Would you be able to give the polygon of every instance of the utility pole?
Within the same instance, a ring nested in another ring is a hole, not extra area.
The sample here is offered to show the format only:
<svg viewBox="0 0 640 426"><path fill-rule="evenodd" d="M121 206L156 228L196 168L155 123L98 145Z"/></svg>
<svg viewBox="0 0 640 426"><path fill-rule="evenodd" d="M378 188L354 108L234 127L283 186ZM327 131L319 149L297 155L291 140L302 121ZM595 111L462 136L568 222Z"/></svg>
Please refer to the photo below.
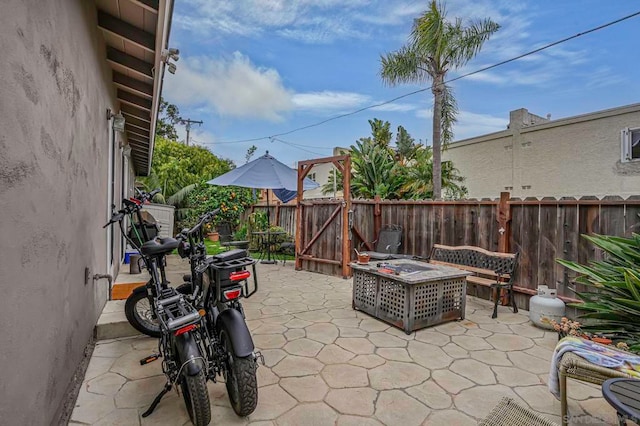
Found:
<svg viewBox="0 0 640 426"><path fill-rule="evenodd" d="M185 119L180 118L180 123L184 124L186 129L186 145L189 146L190 135L191 125L194 124L202 125L204 121L199 121L188 119L189 118Z"/></svg>

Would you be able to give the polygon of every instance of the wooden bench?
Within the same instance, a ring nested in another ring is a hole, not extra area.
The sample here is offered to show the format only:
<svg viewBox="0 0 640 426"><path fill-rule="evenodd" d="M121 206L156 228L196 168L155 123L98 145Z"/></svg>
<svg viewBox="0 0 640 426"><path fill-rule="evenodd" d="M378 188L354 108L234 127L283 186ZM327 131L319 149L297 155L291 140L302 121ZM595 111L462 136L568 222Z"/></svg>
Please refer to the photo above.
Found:
<svg viewBox="0 0 640 426"><path fill-rule="evenodd" d="M518 254L491 252L476 246L450 246L435 244L432 250L429 260L432 263L450 266L471 272L473 275L467 277L467 283L489 287L496 290L494 297L495 301L492 318L496 318L500 292L502 288L507 289L514 313L518 312L513 293L513 276L517 266Z"/></svg>

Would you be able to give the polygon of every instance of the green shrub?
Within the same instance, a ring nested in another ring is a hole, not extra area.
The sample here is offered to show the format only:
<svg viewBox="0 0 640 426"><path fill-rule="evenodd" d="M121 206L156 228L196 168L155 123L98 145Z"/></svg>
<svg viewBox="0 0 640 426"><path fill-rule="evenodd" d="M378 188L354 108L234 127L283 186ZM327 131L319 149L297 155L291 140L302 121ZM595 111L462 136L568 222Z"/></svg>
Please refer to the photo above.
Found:
<svg viewBox="0 0 640 426"><path fill-rule="evenodd" d="M192 191L187 195L186 204L186 214L184 219L179 222L178 229L193 226L197 221L200 216L219 207L220 211L214 220L212 226L224 222L229 222L234 230L239 224L241 215L247 207L251 206L254 202L251 189L226 186L225 187L206 184L200 184Z"/></svg>

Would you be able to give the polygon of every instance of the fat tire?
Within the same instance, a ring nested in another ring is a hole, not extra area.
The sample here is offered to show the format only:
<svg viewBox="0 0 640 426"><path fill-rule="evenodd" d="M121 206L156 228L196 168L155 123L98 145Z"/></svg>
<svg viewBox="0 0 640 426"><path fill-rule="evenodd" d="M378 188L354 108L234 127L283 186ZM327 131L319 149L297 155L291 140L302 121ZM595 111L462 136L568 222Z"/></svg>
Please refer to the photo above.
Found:
<svg viewBox="0 0 640 426"><path fill-rule="evenodd" d="M181 385L182 393L186 408L189 414L191 422L196 426L205 426L209 424L211 419L211 411L206 377L202 369L197 375L191 376L183 374Z"/></svg>
<svg viewBox="0 0 640 426"><path fill-rule="evenodd" d="M126 299L125 306L125 314L128 321L135 329L144 334L156 338L160 338L161 332L159 324L155 325L152 324L148 321L140 317L136 308L137 304L141 301L144 300L148 302L147 292L145 286L139 287L133 290L132 294Z"/></svg>
<svg viewBox="0 0 640 426"><path fill-rule="evenodd" d="M247 357L237 357L232 349L231 344L226 337L225 330L221 334L221 340L225 346L228 357L226 372L225 383L230 402L233 409L237 415L243 417L247 416L253 412L257 406L258 398L258 390L256 373L257 367L256 359L251 355ZM238 397L235 401L232 395L235 393L233 387L235 381Z"/></svg>

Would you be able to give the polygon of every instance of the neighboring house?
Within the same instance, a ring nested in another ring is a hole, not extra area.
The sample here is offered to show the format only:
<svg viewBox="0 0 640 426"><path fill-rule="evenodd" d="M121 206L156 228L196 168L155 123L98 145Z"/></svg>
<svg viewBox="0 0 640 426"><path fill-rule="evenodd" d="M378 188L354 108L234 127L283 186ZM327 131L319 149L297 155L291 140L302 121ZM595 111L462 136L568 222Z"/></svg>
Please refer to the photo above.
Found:
<svg viewBox="0 0 640 426"><path fill-rule="evenodd" d="M75 384L74 376L83 373L81 366L97 320L109 295L109 281L96 275L117 275L122 255L122 243L117 229L102 229L111 214L111 203L120 206L122 197L131 195L135 174L146 175L150 169L154 132L164 69L162 50L167 46L173 0L4 0L0 6L0 42L3 57L0 63L0 200L0 325L0 423L20 425L59 424L65 409L66 397ZM126 120L125 132L113 131L114 115L121 112Z"/></svg>
<svg viewBox="0 0 640 426"><path fill-rule="evenodd" d="M321 163L313 166L308 175L306 176L318 183L321 186L312 190L308 190L304 192L304 199L323 198L342 198L343 194L342 190L339 190L325 194L322 193L322 187L329 182L332 170L335 170L335 166L331 163ZM342 147L334 147L332 156L337 156L349 154L351 149Z"/></svg>
<svg viewBox="0 0 640 426"><path fill-rule="evenodd" d="M525 109L511 111L509 127L503 131L454 142L443 154L443 160L450 160L466 179L465 184L469 192L469 198L498 198L501 191L509 191L513 197L578 197L590 195L601 197L615 195L623 197L640 194L640 103L556 120L551 120L530 113Z"/></svg>

